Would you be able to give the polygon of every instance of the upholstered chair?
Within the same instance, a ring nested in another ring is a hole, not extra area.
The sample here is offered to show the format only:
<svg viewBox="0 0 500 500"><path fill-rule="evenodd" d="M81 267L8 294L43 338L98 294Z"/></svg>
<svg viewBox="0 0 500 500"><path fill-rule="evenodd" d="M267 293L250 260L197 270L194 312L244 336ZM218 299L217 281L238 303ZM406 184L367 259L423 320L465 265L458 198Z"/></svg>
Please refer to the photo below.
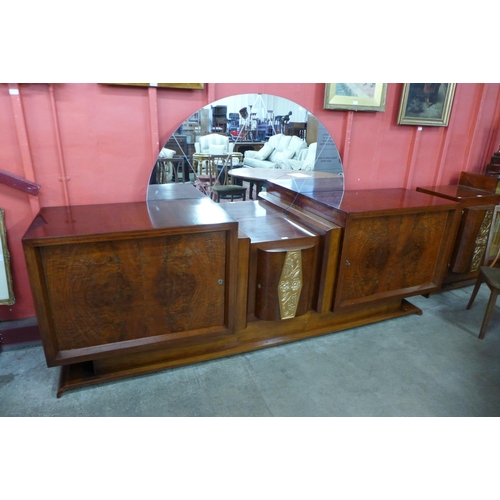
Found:
<svg viewBox="0 0 500 500"><path fill-rule="evenodd" d="M228 136L224 136L219 134L207 134L209 135L202 136L198 138L198 142L195 143L195 152L198 153L213 154L217 154L232 153L234 148L234 143L230 142Z"/></svg>

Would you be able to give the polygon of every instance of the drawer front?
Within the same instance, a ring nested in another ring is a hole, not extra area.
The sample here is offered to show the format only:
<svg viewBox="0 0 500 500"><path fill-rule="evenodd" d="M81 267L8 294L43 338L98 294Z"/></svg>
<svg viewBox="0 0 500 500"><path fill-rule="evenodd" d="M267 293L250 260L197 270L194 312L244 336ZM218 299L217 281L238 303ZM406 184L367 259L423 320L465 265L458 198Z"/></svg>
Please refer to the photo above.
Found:
<svg viewBox="0 0 500 500"><path fill-rule="evenodd" d="M263 320L274 321L289 319L305 314L312 306L312 292L315 286L315 258L316 248L313 244L302 248L278 249L259 249L257 259L257 278L255 308L256 317Z"/></svg>

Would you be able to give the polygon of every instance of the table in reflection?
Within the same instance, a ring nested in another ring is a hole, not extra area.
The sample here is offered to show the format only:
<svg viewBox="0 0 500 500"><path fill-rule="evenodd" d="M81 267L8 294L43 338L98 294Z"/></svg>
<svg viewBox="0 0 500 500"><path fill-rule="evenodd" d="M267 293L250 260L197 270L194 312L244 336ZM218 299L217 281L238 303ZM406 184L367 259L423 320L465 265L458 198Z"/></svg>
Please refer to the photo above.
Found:
<svg viewBox="0 0 500 500"><path fill-rule="evenodd" d="M242 168L232 169L227 172L229 176L236 180L249 182L250 186L249 191L249 198L253 200L253 186L255 185L256 197L257 199L260 192L267 181L281 179L286 179L300 183L307 179L339 177L339 176L327 172L311 171L303 171L288 169L274 169L260 168L244 167Z"/></svg>

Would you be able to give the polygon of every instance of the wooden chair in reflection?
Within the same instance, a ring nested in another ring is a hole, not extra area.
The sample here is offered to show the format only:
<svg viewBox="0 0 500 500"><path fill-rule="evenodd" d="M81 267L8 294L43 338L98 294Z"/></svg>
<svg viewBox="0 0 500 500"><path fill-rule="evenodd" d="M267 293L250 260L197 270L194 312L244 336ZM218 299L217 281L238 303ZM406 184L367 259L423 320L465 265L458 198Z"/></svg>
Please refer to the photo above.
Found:
<svg viewBox="0 0 500 500"><path fill-rule="evenodd" d="M482 266L472 294L466 309L469 310L472 305L482 283L486 283L491 292L478 338L483 340L492 315L494 310L497 298L500 291L500 268L494 267L500 256L500 245L495 258L490 266Z"/></svg>
<svg viewBox="0 0 500 500"><path fill-rule="evenodd" d="M244 202L246 199L246 194L247 188L243 186L228 184L224 185L216 185L212 186L211 192L211 196L214 201L220 202L221 199L230 198L231 203L235 198L237 199L241 198Z"/></svg>
<svg viewBox="0 0 500 500"><path fill-rule="evenodd" d="M230 183L228 174L228 170L232 165L232 154L216 155L212 155L212 163L214 166L214 173L216 173L216 181L211 187L210 195L213 200L218 202L222 199L230 198L231 202L236 198L242 198L244 202L246 199L246 187Z"/></svg>
<svg viewBox="0 0 500 500"><path fill-rule="evenodd" d="M177 151L166 148L162 148L155 166L156 176L156 184L164 184L168 182L189 182L189 171L185 164L184 158L181 156L176 154Z"/></svg>

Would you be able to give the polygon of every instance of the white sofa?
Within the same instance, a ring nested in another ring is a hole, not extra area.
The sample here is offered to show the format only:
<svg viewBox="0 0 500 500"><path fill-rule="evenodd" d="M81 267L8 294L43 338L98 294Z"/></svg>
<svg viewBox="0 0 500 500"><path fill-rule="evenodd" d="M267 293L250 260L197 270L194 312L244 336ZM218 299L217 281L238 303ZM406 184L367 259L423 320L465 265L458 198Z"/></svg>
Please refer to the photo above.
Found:
<svg viewBox="0 0 500 500"><path fill-rule="evenodd" d="M290 136L278 134L270 137L268 142L258 151L254 151L250 150L245 152L243 161L244 167L261 168L275 168L301 170L312 170L314 167L315 156L316 156L317 143L312 143L309 147L305 141L296 136Z"/></svg>

